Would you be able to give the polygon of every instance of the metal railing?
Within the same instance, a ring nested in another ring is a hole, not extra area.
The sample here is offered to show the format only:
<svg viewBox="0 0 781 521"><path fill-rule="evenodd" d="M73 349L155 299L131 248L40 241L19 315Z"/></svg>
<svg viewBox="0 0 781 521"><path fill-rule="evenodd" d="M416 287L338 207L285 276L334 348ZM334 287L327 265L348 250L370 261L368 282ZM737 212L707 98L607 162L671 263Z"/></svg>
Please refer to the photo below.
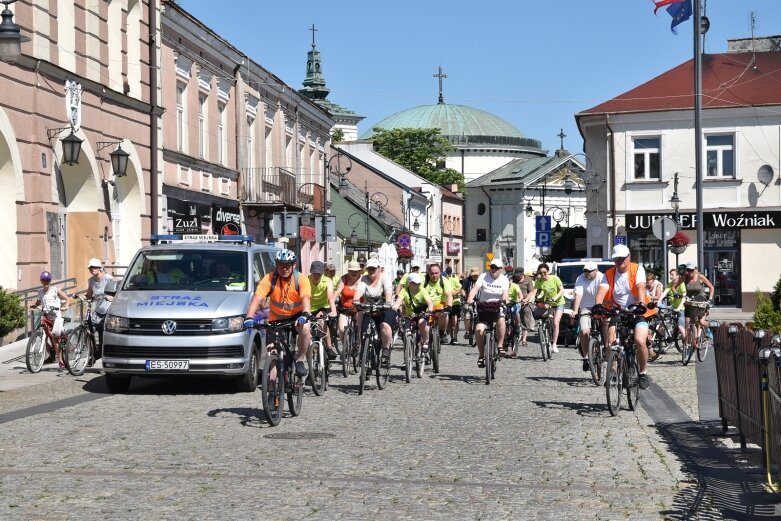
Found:
<svg viewBox="0 0 781 521"><path fill-rule="evenodd" d="M266 204L285 204L299 206L296 177L292 172L280 167L270 167L268 168L246 168L242 170L244 181L243 185L246 198L245 203Z"/></svg>
<svg viewBox="0 0 781 521"><path fill-rule="evenodd" d="M25 338L29 336L35 321L35 312L29 308L37 299L38 292L43 286L39 285L34 287L22 289L14 292L13 294L18 295L22 301L26 313L29 313L29 319L25 322L24 333ZM68 278L50 282L52 286L59 288L63 293L70 294L77 286L77 278Z"/></svg>

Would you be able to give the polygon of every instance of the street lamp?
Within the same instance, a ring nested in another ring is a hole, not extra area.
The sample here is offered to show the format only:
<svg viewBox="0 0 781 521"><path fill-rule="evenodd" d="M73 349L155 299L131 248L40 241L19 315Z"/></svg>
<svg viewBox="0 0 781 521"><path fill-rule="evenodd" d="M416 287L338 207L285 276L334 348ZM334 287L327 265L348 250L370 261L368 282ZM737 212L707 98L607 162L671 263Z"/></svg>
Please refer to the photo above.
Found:
<svg viewBox="0 0 781 521"><path fill-rule="evenodd" d="M15 62L21 55L21 43L30 41L29 38L21 35L21 31L19 26L13 22L13 12L7 7L18 0L0 0L0 3L4 4L4 8L0 15L2 18L0 25L0 61L11 63Z"/></svg>
<svg viewBox="0 0 781 521"><path fill-rule="evenodd" d="M73 127L63 127L65 128L47 129L47 135L50 140L59 135L62 131L70 129L70 134L64 138L61 139L63 156L61 161L69 166L73 166L79 163L79 158L81 150L81 145L83 141L75 135Z"/></svg>
<svg viewBox="0 0 781 521"><path fill-rule="evenodd" d="M324 186L329 186L330 178L331 174L339 176L338 190L340 195L345 196L349 188L349 185L344 177L352 170L352 163L351 158L340 151L330 157L326 162L324 171L325 179Z"/></svg>
<svg viewBox="0 0 781 521"><path fill-rule="evenodd" d="M679 219L679 215L680 205L681 201L678 195L678 179L679 173L675 171L674 178L674 190L672 195L670 199L670 203L674 211L674 217L676 228L680 227ZM678 269L679 264L678 253L675 253L676 257L676 269ZM666 243L664 246L666 256Z"/></svg>
<svg viewBox="0 0 781 521"><path fill-rule="evenodd" d="M348 218L348 225L352 227L352 232L349 238L349 241L353 246L357 244L358 236L357 238L356 229L359 225L361 221L365 220L361 213L356 213L351 214ZM357 219L354 224L354 218Z"/></svg>
<svg viewBox="0 0 781 521"><path fill-rule="evenodd" d="M367 259L371 250L370 241L370 225L369 227L372 206L374 206L377 214L377 218L381 220L384 218L384 209L388 203L387 195L381 192L377 192L370 194L368 188L368 181L365 181L365 198L366 220L366 233Z"/></svg>
<svg viewBox="0 0 781 521"><path fill-rule="evenodd" d="M121 148L121 141L114 141L110 142L97 142L98 152L109 146L117 145L117 148L109 154L112 167L115 177L124 177L127 173L128 162L130 154L125 151Z"/></svg>

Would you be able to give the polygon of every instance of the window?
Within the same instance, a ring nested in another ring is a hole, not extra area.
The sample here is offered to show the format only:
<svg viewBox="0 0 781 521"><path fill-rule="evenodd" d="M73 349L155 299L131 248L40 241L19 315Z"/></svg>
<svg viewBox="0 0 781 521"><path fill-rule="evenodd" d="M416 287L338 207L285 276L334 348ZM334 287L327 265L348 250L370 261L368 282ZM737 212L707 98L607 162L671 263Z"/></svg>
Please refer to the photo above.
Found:
<svg viewBox="0 0 781 521"><path fill-rule="evenodd" d="M657 136L656 138L633 138L634 174L634 180L660 180L660 156L661 140Z"/></svg>
<svg viewBox="0 0 781 521"><path fill-rule="evenodd" d="M185 108L185 89L184 85L177 85L176 103L177 133L177 149L180 151L185 151L184 145L185 139L184 135L185 131L185 124L184 120Z"/></svg>
<svg viewBox="0 0 781 521"><path fill-rule="evenodd" d="M731 135L710 135L706 136L706 175L713 178L724 177L731 178L735 178L735 157L734 152L735 136Z"/></svg>
<svg viewBox="0 0 781 521"><path fill-rule="evenodd" d="M218 163L224 165L225 163L225 131L226 105L221 103L218 107L219 114L217 124L217 159Z"/></svg>
<svg viewBox="0 0 781 521"><path fill-rule="evenodd" d="M207 109L207 97L202 95L199 98L199 125L198 129L199 141L199 152L200 158L206 158L207 148L207 123L206 119L207 117L206 113Z"/></svg>
<svg viewBox="0 0 781 521"><path fill-rule="evenodd" d="M485 241L487 240L487 236L486 229L477 229L476 232L476 241Z"/></svg>
<svg viewBox="0 0 781 521"><path fill-rule="evenodd" d="M254 126L255 118L251 116L248 116L247 121L248 128L247 137L247 168L255 168L254 140Z"/></svg>
<svg viewBox="0 0 781 521"><path fill-rule="evenodd" d="M477 214L479 215L481 215L485 214L486 208L486 206L483 202L479 203L477 209Z"/></svg>

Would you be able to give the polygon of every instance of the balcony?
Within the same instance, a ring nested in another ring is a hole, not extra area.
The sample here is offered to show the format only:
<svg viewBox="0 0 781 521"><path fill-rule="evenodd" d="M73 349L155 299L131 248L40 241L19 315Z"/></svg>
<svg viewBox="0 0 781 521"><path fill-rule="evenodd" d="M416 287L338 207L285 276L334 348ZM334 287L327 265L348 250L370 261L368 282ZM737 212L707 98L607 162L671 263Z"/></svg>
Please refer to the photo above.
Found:
<svg viewBox="0 0 781 521"><path fill-rule="evenodd" d="M245 204L251 204L273 206L290 206L301 207L297 191L296 177L292 172L280 167L271 167L267 168L246 168L242 170Z"/></svg>

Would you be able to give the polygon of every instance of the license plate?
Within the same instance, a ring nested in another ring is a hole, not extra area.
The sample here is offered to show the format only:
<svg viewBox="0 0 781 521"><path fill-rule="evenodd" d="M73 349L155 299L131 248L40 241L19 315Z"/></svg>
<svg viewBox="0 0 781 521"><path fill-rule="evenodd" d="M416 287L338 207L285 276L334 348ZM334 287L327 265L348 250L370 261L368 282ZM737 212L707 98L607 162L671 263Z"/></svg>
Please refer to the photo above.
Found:
<svg viewBox="0 0 781 521"><path fill-rule="evenodd" d="M159 370L178 371L189 371L189 360L146 360L145 369L149 371Z"/></svg>

